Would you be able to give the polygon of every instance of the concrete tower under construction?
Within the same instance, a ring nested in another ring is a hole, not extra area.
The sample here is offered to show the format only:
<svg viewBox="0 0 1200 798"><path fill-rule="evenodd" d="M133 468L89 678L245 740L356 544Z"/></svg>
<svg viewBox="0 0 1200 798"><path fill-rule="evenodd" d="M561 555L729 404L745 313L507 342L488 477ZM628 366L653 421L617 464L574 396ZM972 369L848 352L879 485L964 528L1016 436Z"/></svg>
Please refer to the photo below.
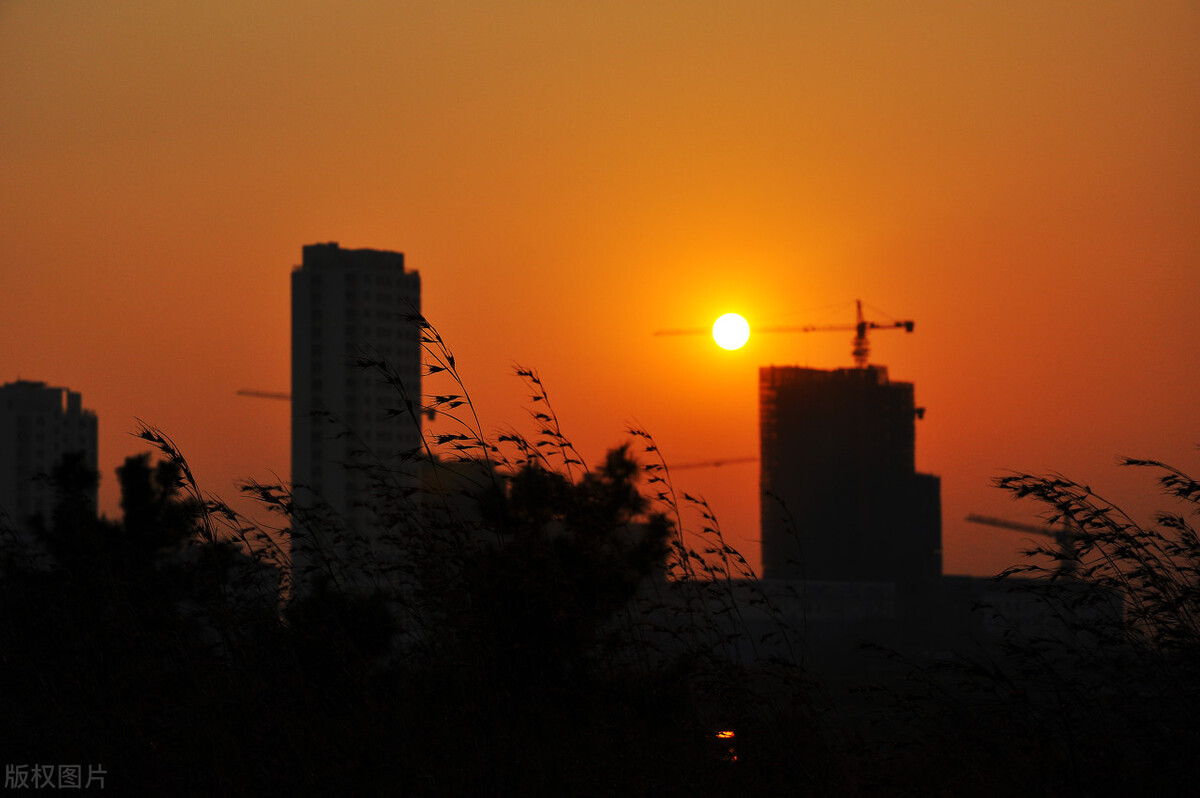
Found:
<svg viewBox="0 0 1200 798"><path fill-rule="evenodd" d="M915 471L915 421L917 417L912 383L890 382L885 366L830 370L772 366L759 369L763 575L769 579L803 579L822 581L889 582L900 584L932 584L941 575L940 479Z"/></svg>

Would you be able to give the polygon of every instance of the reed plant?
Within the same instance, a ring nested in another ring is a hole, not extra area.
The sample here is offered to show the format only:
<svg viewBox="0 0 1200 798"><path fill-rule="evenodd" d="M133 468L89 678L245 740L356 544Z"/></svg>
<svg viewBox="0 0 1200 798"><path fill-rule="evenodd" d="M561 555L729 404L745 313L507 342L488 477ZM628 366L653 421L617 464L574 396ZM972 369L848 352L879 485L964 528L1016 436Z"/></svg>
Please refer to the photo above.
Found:
<svg viewBox="0 0 1200 798"><path fill-rule="evenodd" d="M1031 545L1023 554L1026 560L996 575L996 583L1018 599L1008 617L997 606L977 606L1002 632L998 646L957 652L952 659L936 663L909 662L910 689L889 697L894 712L922 734L922 744L889 750L891 771L928 769L948 756L960 763L946 789L959 790L964 771L997 777L990 794L1011 794L1012 790L1060 795L1174 794L1189 791L1199 775L1192 752L1200 736L1200 628L1197 624L1200 594L1200 543L1194 527L1200 503L1200 485L1182 470L1158 461L1124 458L1123 466L1149 471L1170 509L1154 513L1151 523L1141 522L1084 483L1056 474L1013 473L996 479L996 485L1018 499L1037 503L1048 528L1061 529L1054 543Z"/></svg>
<svg viewBox="0 0 1200 798"><path fill-rule="evenodd" d="M16 535L7 533L0 590L0 670L8 714L0 748L19 760L67 757L106 762L114 786L202 793L391 794L435 795L493 793L753 795L1034 794L1097 794L1136 777L1157 788L1189 774L1180 763L1196 736L1200 551L1194 527L1200 485L1164 463L1129 460L1128 466L1155 471L1159 486L1182 507L1142 526L1082 485L1056 476L1010 475L998 486L1048 509L1047 521L1074 529L1069 548L1039 547L1000 581L1042 603L1054 623L1028 634L1013 624L998 651L955 657L948 667L910 659L908 689L852 697L879 710L880 728L851 724L807 664L809 630L804 614L791 621L723 531L706 499L677 487L666 457L649 431L636 426L596 464L570 443L543 376L530 367L513 367L529 394L529 422L492 433L484 429L453 352L437 328L413 313L423 352L421 395L387 359L366 353L353 361L360 370L394 388L389 418L426 430L415 448L390 452L358 438L345 420L324 416L326 429L352 442L349 467L368 489L365 530L323 503L298 498L312 486L246 480L240 490L263 510L255 520L202 490L177 442L147 423L134 431L158 456L130 471L149 487L137 568L111 553L128 544L139 510L118 522L78 519L54 533L49 568L23 555ZM301 565L293 555L301 546L318 555Z"/></svg>

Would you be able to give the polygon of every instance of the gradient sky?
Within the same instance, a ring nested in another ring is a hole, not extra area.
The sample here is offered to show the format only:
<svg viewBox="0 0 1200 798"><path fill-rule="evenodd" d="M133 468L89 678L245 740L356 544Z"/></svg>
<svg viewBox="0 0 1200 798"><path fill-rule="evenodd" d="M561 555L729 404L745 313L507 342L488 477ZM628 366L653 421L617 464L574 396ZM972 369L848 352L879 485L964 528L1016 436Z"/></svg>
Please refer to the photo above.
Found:
<svg viewBox="0 0 1200 798"><path fill-rule="evenodd" d="M393 2L0 0L0 380L37 379L79 391L101 419L102 510L117 514L114 468L142 445L130 436L135 416L160 427L178 442L206 490L230 497L238 478L288 476L288 406L236 396L238 388L289 389L289 275L307 242L399 250L423 277L425 311L451 344L488 432L510 425L528 431L525 389L511 373L514 362L539 370L567 433L593 463L635 423L653 432L670 463L756 455L758 365L850 366L850 333L763 336L730 353L703 338L653 338L654 329L703 326L728 310L759 324L852 323L854 298L917 325L915 334L887 331L872 337L873 360L917 387L919 469L942 476L946 572L990 574L1017 560L1023 536L963 522L968 511L1034 521L1036 508L1014 504L989 481L1009 469L1065 472L1141 514L1159 506L1147 475L1115 467L1117 454L1161 458L1198 472L1200 312L1200 8L1193 2L578 2ZM757 465L677 471L676 487L707 496L728 535L757 562Z"/></svg>

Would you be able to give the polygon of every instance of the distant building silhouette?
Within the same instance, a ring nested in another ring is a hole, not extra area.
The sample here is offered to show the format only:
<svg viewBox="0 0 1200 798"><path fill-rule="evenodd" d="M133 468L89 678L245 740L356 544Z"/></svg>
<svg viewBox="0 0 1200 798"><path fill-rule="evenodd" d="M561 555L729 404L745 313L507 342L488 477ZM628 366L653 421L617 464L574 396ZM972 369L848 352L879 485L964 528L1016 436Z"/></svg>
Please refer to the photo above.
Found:
<svg viewBox="0 0 1200 798"><path fill-rule="evenodd" d="M376 515L370 477L361 467L376 464L390 465L397 454L421 445L421 428L406 412L389 416L388 409L405 410L404 394L420 407L420 332L409 316L420 312L420 278L417 272L405 271L403 253L366 249L342 250L336 242L303 246L303 263L292 272L292 476L297 501L302 507L325 506L349 535L335 542L332 529L326 527L327 540L302 537L293 543L294 576L326 565L330 556L351 560L356 567L369 566ZM401 390L390 384L378 370L357 367L351 360L358 355L384 360L397 372ZM324 557L312 558L319 547ZM353 550L352 542L365 548Z"/></svg>
<svg viewBox="0 0 1200 798"><path fill-rule="evenodd" d="M796 579L933 585L941 576L940 479L915 472L915 409L913 384L890 382L884 366L830 370L793 367L760 368L760 412L763 570L767 579Z"/></svg>
<svg viewBox="0 0 1200 798"><path fill-rule="evenodd" d="M94 412L82 408L81 394L59 387L51 387L42 382L19 380L0 386L0 506L18 527L24 526L30 518L40 515L50 524L55 504L55 488L49 481L37 477L50 475L67 454L82 454L82 464L94 471L98 471L98 420ZM92 508L97 506L96 489L91 496Z"/></svg>

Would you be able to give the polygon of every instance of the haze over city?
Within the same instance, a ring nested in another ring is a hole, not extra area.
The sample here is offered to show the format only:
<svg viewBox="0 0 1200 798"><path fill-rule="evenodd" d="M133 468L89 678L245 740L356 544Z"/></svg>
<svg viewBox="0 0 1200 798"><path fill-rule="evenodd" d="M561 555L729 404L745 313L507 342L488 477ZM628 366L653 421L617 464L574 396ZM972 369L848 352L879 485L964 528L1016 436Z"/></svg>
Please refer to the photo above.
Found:
<svg viewBox="0 0 1200 798"><path fill-rule="evenodd" d="M241 478L288 478L288 406L236 395L239 388L284 391L289 384L289 275L309 242L400 251L421 276L423 311L449 341L486 431L525 425L528 396L512 364L539 371L566 432L590 463L625 439L632 423L653 433L669 465L758 455L757 368L764 365L851 366L850 333L754 335L744 348L725 352L703 337L653 337L655 329L707 326L723 312L739 312L755 325L850 324L859 297L873 318L915 319L916 331L873 334L871 360L916 388L918 469L941 477L945 571L989 575L1015 562L1026 539L963 522L969 512L1036 520L989 483L1008 469L1065 472L1142 515L1159 506L1144 477L1117 468L1117 455L1151 457L1193 468L1200 429L1195 412L1200 243L1199 10L1189 4L874 3L850 7L797 3L357 3L206 3L185 8L121 0L103 4L6 2L0 11L0 262L6 285L0 310L0 382L24 378L71 387L100 418L101 511L118 514L114 468L144 445L129 435L139 417L173 436L205 489L231 498ZM759 472L753 463L675 472L677 488L707 497L731 541L757 562Z"/></svg>

